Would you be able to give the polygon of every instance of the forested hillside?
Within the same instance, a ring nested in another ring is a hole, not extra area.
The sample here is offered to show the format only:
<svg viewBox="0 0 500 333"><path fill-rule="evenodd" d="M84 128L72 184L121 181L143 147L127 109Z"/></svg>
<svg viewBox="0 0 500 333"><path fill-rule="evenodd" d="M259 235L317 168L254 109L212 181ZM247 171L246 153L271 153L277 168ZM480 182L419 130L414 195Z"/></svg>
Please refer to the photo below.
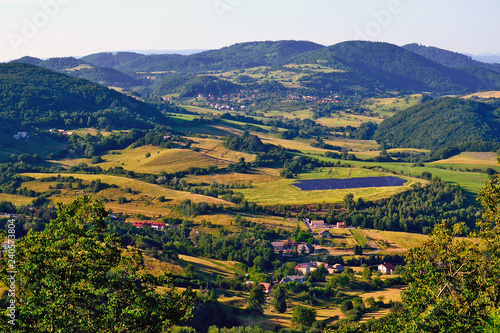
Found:
<svg viewBox="0 0 500 333"><path fill-rule="evenodd" d="M357 72L366 77L378 80L385 88L427 91L437 91L443 93L456 93L470 91L475 91L484 86L477 78L458 70L448 68L395 45L380 42L353 41L341 43L309 53L299 60L305 63L319 62L340 70ZM359 84L363 84L362 80Z"/></svg>
<svg viewBox="0 0 500 333"><path fill-rule="evenodd" d="M56 58L51 58L46 60L30 57L22 57L22 58L12 61L12 63L23 63L37 66L60 72L71 76L84 79L107 86L114 86L128 88L143 84L143 82L115 69L106 67L98 67L86 62L83 60L72 57Z"/></svg>
<svg viewBox="0 0 500 333"><path fill-rule="evenodd" d="M10 63L0 65L0 116L3 122L9 123L12 131L29 129L34 128L98 126L116 128L125 127L129 128L136 127L143 128L152 127L154 123L167 124L169 120L154 107L102 86L85 80L74 78L45 69L27 64Z"/></svg>
<svg viewBox="0 0 500 333"><path fill-rule="evenodd" d="M86 62L99 67L106 67L113 68L127 62L129 62L139 58L144 57L144 55L139 53L131 52L114 52L116 53L108 52L100 52L102 53L97 53L85 56L80 59Z"/></svg>
<svg viewBox="0 0 500 333"><path fill-rule="evenodd" d="M499 141L500 125L498 121L499 112L491 106L480 102L453 98L440 98L409 108L386 120L381 123L375 133L374 139L388 147L405 147L435 149L446 146L450 146L466 142Z"/></svg>
<svg viewBox="0 0 500 333"><path fill-rule="evenodd" d="M283 65L292 62L301 54L318 49L323 48L323 46L312 42L302 41L266 41L264 42L253 42L241 43L215 50L206 51L188 56L182 56L164 55L171 56L163 59L158 55L150 55L122 65L117 67L117 69L139 71L174 71L186 74L187 73L195 74L211 70L216 70L227 71L237 69L261 66Z"/></svg>

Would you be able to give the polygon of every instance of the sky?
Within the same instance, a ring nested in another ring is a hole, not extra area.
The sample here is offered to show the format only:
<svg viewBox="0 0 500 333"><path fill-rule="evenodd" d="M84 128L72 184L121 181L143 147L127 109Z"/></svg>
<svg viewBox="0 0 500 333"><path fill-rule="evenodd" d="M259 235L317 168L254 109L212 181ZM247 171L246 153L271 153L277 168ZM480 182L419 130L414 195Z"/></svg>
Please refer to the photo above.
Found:
<svg viewBox="0 0 500 333"><path fill-rule="evenodd" d="M500 54L500 1L495 0L274 0L0 0L0 62L16 59L27 55L41 58L69 56L82 56L103 51L159 50L215 49L241 42L265 40L307 40L326 45L332 45L343 41L360 39L387 42L399 45L417 43L469 54Z"/></svg>

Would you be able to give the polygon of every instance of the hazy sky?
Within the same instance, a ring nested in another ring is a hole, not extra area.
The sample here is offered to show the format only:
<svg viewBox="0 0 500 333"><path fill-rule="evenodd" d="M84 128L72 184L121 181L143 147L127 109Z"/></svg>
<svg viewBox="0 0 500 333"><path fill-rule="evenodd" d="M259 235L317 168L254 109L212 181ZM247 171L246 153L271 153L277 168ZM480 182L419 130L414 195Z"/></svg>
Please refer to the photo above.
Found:
<svg viewBox="0 0 500 333"><path fill-rule="evenodd" d="M69 56L81 56L101 51L142 50L214 49L244 41L289 39L313 41L325 45L331 45L345 40L362 39L390 42L399 45L414 42L465 53L500 53L500 1L495 0L262 0L0 0L0 61L7 61L27 55L38 57Z"/></svg>

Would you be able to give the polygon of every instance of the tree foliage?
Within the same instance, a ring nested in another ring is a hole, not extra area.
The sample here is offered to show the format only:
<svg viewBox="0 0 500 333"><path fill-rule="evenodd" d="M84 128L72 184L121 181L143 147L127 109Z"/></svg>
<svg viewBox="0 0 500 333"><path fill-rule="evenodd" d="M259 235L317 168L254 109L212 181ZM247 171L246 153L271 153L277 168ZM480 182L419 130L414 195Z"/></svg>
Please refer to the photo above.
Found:
<svg viewBox="0 0 500 333"><path fill-rule="evenodd" d="M411 107L384 121L379 125L373 138L387 147L422 148L434 150L440 148L470 142L493 141L498 142L498 136L500 132L500 126L497 122L498 117L494 111L494 107L480 102L455 98L441 98Z"/></svg>
<svg viewBox="0 0 500 333"><path fill-rule="evenodd" d="M272 303L275 310L279 313L285 313L287 309L286 298L286 289L280 286L278 286L274 288L273 293L273 299Z"/></svg>
<svg viewBox="0 0 500 333"><path fill-rule="evenodd" d="M265 303L265 294L261 285L260 284L255 282L251 290L250 291L249 296L247 302L247 309L258 312L263 313L262 305Z"/></svg>
<svg viewBox="0 0 500 333"><path fill-rule="evenodd" d="M292 314L291 322L293 326L302 326L310 327L316 320L316 315L317 313L315 309L298 305L294 307Z"/></svg>
<svg viewBox="0 0 500 333"><path fill-rule="evenodd" d="M14 297L16 306L17 318L15 326L8 325L6 317L2 319L3 331L30 332L120 332L132 330L140 332L160 332L190 317L195 295L190 289L180 293L170 286L168 276L156 277L142 272L144 264L141 252L122 249L120 239L113 234L109 234L104 238L100 238L106 227L105 220L107 213L101 202L85 197L80 197L70 204L59 204L58 216L48 224L44 231L38 232L29 231L28 235L18 240L15 245L16 292ZM12 269L11 262L2 261L1 279L6 283ZM163 286L165 291L159 292L155 291L159 286Z"/></svg>

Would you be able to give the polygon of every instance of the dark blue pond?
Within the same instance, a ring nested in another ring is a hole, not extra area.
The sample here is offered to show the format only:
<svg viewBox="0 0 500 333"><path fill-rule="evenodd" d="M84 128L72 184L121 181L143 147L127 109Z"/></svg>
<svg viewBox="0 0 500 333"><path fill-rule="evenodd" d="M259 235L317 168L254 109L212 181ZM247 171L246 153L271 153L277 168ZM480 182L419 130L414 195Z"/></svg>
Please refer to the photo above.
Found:
<svg viewBox="0 0 500 333"><path fill-rule="evenodd" d="M391 176L384 177L365 177L361 178L339 179L322 179L304 180L300 180L293 185L299 188L303 191L319 190L340 189L363 188L380 187L403 186L407 181L407 180Z"/></svg>

